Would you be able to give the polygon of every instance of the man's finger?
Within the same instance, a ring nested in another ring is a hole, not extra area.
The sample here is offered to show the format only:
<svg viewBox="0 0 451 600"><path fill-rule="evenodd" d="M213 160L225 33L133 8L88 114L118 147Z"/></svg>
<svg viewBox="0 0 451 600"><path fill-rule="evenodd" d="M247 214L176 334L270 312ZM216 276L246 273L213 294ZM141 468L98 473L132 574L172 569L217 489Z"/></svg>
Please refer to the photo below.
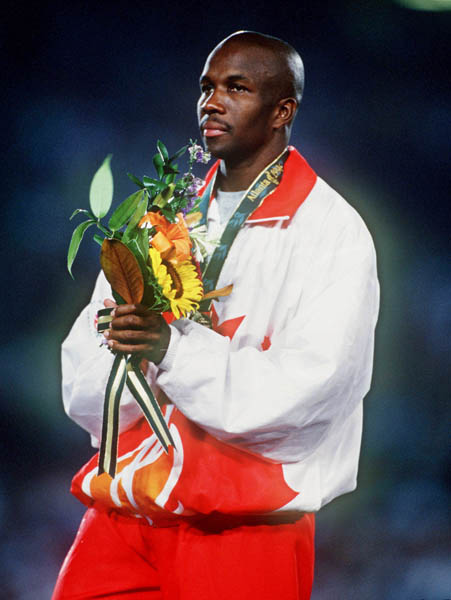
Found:
<svg viewBox="0 0 451 600"><path fill-rule="evenodd" d="M149 344L139 344L133 345L120 343L115 340L111 340L107 343L110 349L113 353L123 352L122 353L134 355L139 354L151 361L157 364L162 360L166 352L167 348L161 348L157 345L156 347L149 346Z"/></svg>
<svg viewBox="0 0 451 600"><path fill-rule="evenodd" d="M114 315L117 316L121 316L129 314L134 314L135 312L135 305L133 304L120 304L115 308Z"/></svg>
<svg viewBox="0 0 451 600"><path fill-rule="evenodd" d="M108 342L109 348L114 352L122 352L128 354L143 354L149 352L149 348L148 344L138 344L134 345L118 343L115 339Z"/></svg>
<svg viewBox="0 0 451 600"><path fill-rule="evenodd" d="M150 332L146 330L131 330L128 329L124 330L107 330L104 334L107 340L114 340L124 344L146 344L150 346L158 343L159 337L157 333Z"/></svg>
<svg viewBox="0 0 451 600"><path fill-rule="evenodd" d="M159 328L159 324L152 319L145 317L138 316L133 314L129 314L122 316L115 316L110 325L111 329L116 330L128 330L126 329L135 330L153 330L157 331Z"/></svg>
<svg viewBox="0 0 451 600"><path fill-rule="evenodd" d="M159 315L148 307L142 304L135 304L135 314L142 316L148 316L152 318L158 318Z"/></svg>
<svg viewBox="0 0 451 600"><path fill-rule="evenodd" d="M115 316L122 316L128 314L134 314L140 316L157 316L155 312L150 310L149 308L141 304L122 304L118 305L115 311Z"/></svg>
<svg viewBox="0 0 451 600"><path fill-rule="evenodd" d="M118 304L111 299L105 299L104 302L104 306L107 308L115 308L117 305Z"/></svg>

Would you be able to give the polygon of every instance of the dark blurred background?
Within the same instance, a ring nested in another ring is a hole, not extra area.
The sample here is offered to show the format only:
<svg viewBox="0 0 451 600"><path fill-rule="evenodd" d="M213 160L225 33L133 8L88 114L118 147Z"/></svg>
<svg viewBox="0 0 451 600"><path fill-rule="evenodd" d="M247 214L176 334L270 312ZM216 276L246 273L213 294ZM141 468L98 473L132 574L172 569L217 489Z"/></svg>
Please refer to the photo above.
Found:
<svg viewBox="0 0 451 600"><path fill-rule="evenodd" d="M158 137L174 152L191 137L199 137L194 109L198 94L198 78L208 51L221 39L237 29L252 29L281 37L299 49L306 66L306 89L292 140L314 168L362 214L376 242L382 293L373 385L367 400L359 486L357 491L333 502L318 515L316 580L312 599L443 600L451 597L447 423L449 419L450 314L449 225L451 112L449 67L451 24L450 2L442 0L304 1L292 6L280 2L162 3L132 1L4 3L0 25L3 81L0 93L3 150L1 163L3 195L1 226L4 329L1 378L0 551L1 598L16 600L48 600L58 571L84 510L69 493L71 475L92 455L88 436L65 416L61 406L59 347L79 311L88 301L98 268L98 247L88 235L74 267L75 281L70 280L65 264L67 247L74 224L68 221L74 208L87 206L90 179L107 153L112 152L116 204L135 189L125 173L151 174L151 158Z"/></svg>

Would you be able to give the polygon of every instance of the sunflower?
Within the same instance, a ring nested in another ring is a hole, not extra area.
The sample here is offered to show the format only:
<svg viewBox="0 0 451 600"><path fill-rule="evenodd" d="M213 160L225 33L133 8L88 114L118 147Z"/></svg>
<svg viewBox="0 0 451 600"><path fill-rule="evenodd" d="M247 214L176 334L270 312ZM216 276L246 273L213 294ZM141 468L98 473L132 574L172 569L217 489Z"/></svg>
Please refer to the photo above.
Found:
<svg viewBox="0 0 451 600"><path fill-rule="evenodd" d="M203 288L196 269L191 260L187 260L175 264L161 258L160 252L153 248L149 248L149 255L153 272L158 282L162 289L162 293L169 302L173 313L176 319L197 308L203 296Z"/></svg>
<svg viewBox="0 0 451 600"><path fill-rule="evenodd" d="M153 273L156 279L162 290L162 293L164 297L169 299L171 295L172 291L172 280L169 274L168 274L166 266L162 263L161 254L156 250L150 247L149 252L149 256L151 263Z"/></svg>

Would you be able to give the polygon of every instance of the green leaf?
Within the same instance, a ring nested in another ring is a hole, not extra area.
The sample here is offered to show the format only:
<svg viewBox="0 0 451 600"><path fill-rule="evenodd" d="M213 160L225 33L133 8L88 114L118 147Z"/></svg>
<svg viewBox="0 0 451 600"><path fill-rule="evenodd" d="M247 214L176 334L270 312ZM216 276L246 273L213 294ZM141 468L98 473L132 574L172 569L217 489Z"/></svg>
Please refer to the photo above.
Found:
<svg viewBox="0 0 451 600"><path fill-rule="evenodd" d="M128 221L135 211L138 205L145 195L145 190L139 190L126 198L114 211L108 223L109 228L114 231L119 230Z"/></svg>
<svg viewBox="0 0 451 600"><path fill-rule="evenodd" d="M94 176L91 183L89 199L92 212L97 219L99 219L105 216L110 208L113 196L113 179L110 166L110 163L112 155L111 154L106 157L101 166L97 171Z"/></svg>
<svg viewBox="0 0 451 600"><path fill-rule="evenodd" d="M132 252L137 260L144 277L146 274L146 264L147 256L143 256L142 251L139 244L138 245L137 239L132 239L127 242L127 246Z"/></svg>
<svg viewBox="0 0 451 600"><path fill-rule="evenodd" d="M114 299L118 305L121 304L125 304L125 300L113 289L112 290L112 294Z"/></svg>
<svg viewBox="0 0 451 600"><path fill-rule="evenodd" d="M178 165L164 165L163 167L163 171L165 175L170 174L177 174L181 171L178 171L177 166Z"/></svg>
<svg viewBox="0 0 451 600"><path fill-rule="evenodd" d="M172 161L178 158L183 155L186 151L188 147L188 145L185 145L172 156L169 158L168 162L171 163L172 163Z"/></svg>
<svg viewBox="0 0 451 600"><path fill-rule="evenodd" d="M162 191L161 191L155 199L153 203L155 205L161 208L165 206L173 195L175 187L175 184L171 183Z"/></svg>
<svg viewBox="0 0 451 600"><path fill-rule="evenodd" d="M138 187L143 188L144 186L143 182L138 178L134 175L128 172L127 175L133 183L135 183Z"/></svg>
<svg viewBox="0 0 451 600"><path fill-rule="evenodd" d="M165 207L166 208L161 208L160 211L166 218L169 222L174 223L175 221L175 216L172 211L171 208Z"/></svg>
<svg viewBox="0 0 451 600"><path fill-rule="evenodd" d="M124 233L122 238L123 243L127 243L131 239L137 236L139 231L138 226L140 219L146 214L147 210L147 199L143 199L138 205L130 220Z"/></svg>
<svg viewBox="0 0 451 600"><path fill-rule="evenodd" d="M164 177L164 182L167 184L173 183L175 179L176 175L173 173L169 174Z"/></svg>
<svg viewBox="0 0 451 600"><path fill-rule="evenodd" d="M153 163L159 178L161 179L163 177L164 173L163 167L164 163L164 161L159 153L158 153L154 155L153 159Z"/></svg>
<svg viewBox="0 0 451 600"><path fill-rule="evenodd" d="M159 140L157 142L157 147L162 158L164 163L168 162L169 156L168 151L164 143Z"/></svg>
<svg viewBox="0 0 451 600"><path fill-rule="evenodd" d="M93 238L95 242L102 246L102 244L104 240L100 235L96 234L94 234Z"/></svg>
<svg viewBox="0 0 451 600"><path fill-rule="evenodd" d="M144 229L140 229L136 238L135 238L138 245L141 253L146 262L148 258L149 248L149 235L148 230Z"/></svg>
<svg viewBox="0 0 451 600"><path fill-rule="evenodd" d="M154 187L158 190L160 191L166 187L166 185L164 182L145 176L143 178L143 183L145 187L149 187L150 188Z"/></svg>
<svg viewBox="0 0 451 600"><path fill-rule="evenodd" d="M69 220L72 220L74 216L75 216L80 213L82 213L86 214L92 218L93 216L87 209L83 209L79 208L75 210L70 217Z"/></svg>
<svg viewBox="0 0 451 600"><path fill-rule="evenodd" d="M113 232L110 231L99 222L101 221L96 221L96 224L98 228L106 237L110 238L113 236Z"/></svg>
<svg viewBox="0 0 451 600"><path fill-rule="evenodd" d="M74 261L78 252L79 247L82 240L85 232L91 225L95 224L96 221L90 219L79 224L75 229L72 236L69 246L67 258L67 267L70 275L73 279L73 275L71 270Z"/></svg>

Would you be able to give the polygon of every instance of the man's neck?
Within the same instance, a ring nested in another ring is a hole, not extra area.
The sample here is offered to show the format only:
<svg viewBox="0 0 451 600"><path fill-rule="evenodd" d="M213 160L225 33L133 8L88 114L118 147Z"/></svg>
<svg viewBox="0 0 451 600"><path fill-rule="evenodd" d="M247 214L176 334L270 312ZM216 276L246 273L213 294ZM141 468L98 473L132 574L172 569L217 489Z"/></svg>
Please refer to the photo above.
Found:
<svg viewBox="0 0 451 600"><path fill-rule="evenodd" d="M225 159L221 159L216 180L216 186L223 191L228 192L238 191L247 189L263 169L274 160L283 152L285 145L281 145L276 148L264 148L258 154L246 159L236 162Z"/></svg>

